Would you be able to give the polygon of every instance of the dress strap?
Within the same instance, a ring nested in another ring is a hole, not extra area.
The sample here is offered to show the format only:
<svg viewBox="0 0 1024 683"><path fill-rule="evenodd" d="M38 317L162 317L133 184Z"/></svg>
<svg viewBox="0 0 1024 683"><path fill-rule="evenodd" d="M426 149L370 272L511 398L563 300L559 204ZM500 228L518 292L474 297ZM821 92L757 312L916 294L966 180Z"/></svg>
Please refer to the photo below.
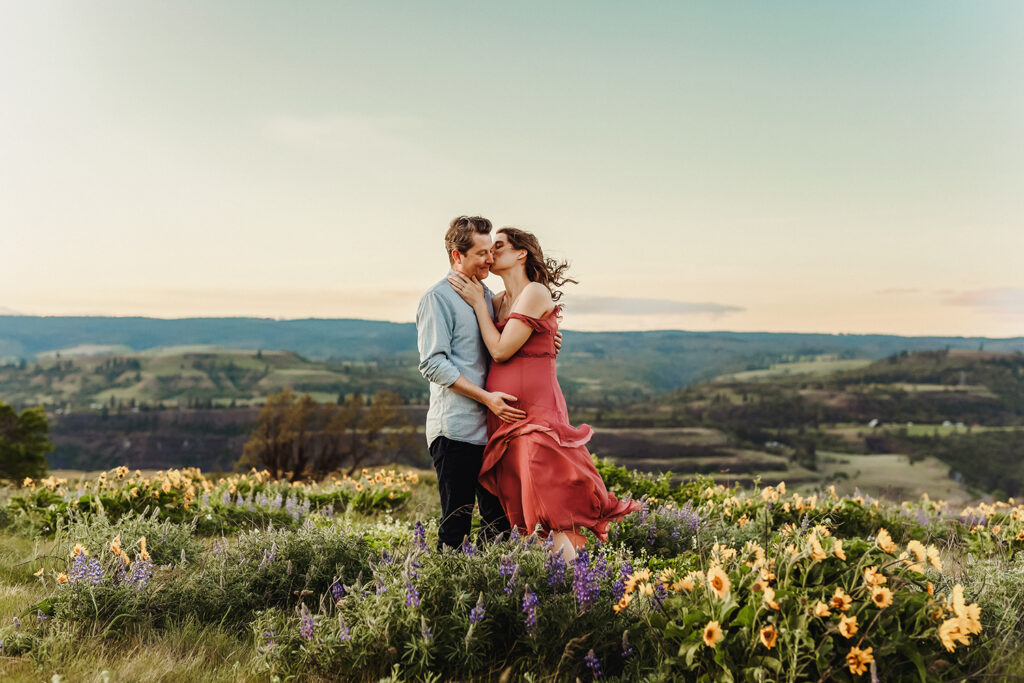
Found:
<svg viewBox="0 0 1024 683"><path fill-rule="evenodd" d="M546 319L542 320L514 312L508 315L506 321L513 319L518 319L530 326L535 331L542 332L547 330Z"/></svg>

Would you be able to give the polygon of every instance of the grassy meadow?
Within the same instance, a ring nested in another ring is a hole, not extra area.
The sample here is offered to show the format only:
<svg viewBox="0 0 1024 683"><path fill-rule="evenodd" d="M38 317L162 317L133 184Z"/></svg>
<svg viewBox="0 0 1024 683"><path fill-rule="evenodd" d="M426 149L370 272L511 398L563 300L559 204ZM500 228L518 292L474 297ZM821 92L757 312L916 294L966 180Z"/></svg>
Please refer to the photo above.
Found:
<svg viewBox="0 0 1024 683"><path fill-rule="evenodd" d="M1024 507L1011 500L967 505L925 494L890 503L864 492L873 482L882 488L900 467L916 468L922 487L942 482L920 462L907 466L895 458L873 457L856 494L837 486L798 490L785 483L730 485L701 476L649 475L596 461L611 490L643 500L642 509L611 525L607 543L593 539L575 562L565 562L543 538L532 534L440 554L435 547L438 510L436 484L430 472L384 467L317 483L275 481L258 471L214 480L193 469L152 472L56 473L52 478L5 489L0 500L0 676L11 681L534 680L760 681L1009 679L1024 666L1017 643L1024 634Z"/></svg>

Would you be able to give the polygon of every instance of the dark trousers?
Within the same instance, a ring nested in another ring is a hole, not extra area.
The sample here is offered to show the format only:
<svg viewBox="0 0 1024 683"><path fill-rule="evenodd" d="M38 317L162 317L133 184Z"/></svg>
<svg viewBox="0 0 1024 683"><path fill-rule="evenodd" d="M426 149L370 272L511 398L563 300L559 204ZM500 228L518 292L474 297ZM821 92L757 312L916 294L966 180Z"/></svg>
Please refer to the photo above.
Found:
<svg viewBox="0 0 1024 683"><path fill-rule="evenodd" d="M471 531L474 497L479 504L482 523L477 535L477 545L493 540L503 533L510 532L510 526L498 498L481 486L477 478L482 462L484 446L451 440L441 435L430 444L429 449L437 475L442 514L438 535L438 551L446 547L459 548Z"/></svg>

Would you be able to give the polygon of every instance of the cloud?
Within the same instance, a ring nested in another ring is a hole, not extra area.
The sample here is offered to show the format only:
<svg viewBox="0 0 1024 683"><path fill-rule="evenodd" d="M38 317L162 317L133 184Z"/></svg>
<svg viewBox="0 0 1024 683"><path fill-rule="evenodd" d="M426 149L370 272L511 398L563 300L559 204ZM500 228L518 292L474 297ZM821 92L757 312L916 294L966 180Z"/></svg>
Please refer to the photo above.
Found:
<svg viewBox="0 0 1024 683"><path fill-rule="evenodd" d="M0 305L0 315L13 316L19 316L24 314L9 308Z"/></svg>
<svg viewBox="0 0 1024 683"><path fill-rule="evenodd" d="M1024 288L996 288L961 292L944 300L944 304L958 306L966 306L985 310L992 313L1024 315Z"/></svg>
<svg viewBox="0 0 1024 683"><path fill-rule="evenodd" d="M690 302L659 299L603 297L572 297L568 302L574 315L680 315L703 314L716 316L745 310L740 307L707 302Z"/></svg>

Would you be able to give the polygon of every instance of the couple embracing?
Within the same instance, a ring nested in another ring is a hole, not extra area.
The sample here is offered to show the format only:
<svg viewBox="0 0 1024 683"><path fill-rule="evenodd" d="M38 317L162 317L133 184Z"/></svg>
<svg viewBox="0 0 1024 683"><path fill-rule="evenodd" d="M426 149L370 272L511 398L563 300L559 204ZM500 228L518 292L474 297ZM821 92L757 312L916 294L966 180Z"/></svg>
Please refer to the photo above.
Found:
<svg viewBox="0 0 1024 683"><path fill-rule="evenodd" d="M492 222L482 217L460 216L452 221L444 239L451 271L421 297L417 313L419 370L430 383L430 402L426 424L426 438L437 475L442 511L437 548L460 546L470 533L474 500L478 501L482 522L477 543L493 540L514 527L522 534L532 533L539 524L544 533L552 533L555 551L572 560L586 541L581 531L586 528L605 541L610 522L640 507L634 500L618 500L605 486L585 446L593 434L589 425L570 426L565 401L556 376L555 359L562 340L558 329L560 286L576 282L566 277L567 264L546 258L533 234L514 228L503 228L492 234ZM495 295L482 282L492 272L503 280L504 291Z"/></svg>

